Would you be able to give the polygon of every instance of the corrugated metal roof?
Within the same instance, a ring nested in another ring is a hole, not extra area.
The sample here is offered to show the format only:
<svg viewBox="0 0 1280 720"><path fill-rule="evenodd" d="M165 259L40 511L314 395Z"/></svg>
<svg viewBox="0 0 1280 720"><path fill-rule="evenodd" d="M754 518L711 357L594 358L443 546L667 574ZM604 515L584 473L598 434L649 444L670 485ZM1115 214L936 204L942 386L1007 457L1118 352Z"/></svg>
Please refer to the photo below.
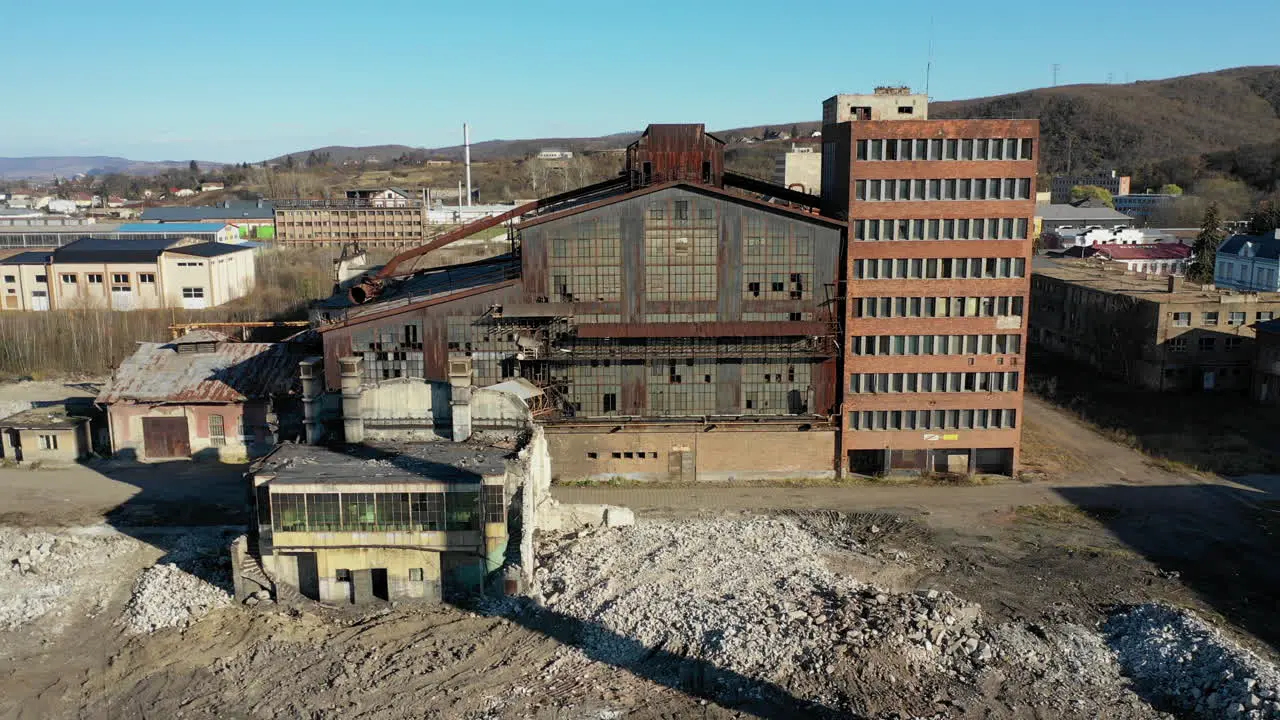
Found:
<svg viewBox="0 0 1280 720"><path fill-rule="evenodd" d="M1133 218L1129 216L1107 207L1079 207L1068 204L1037 205L1035 214L1043 219L1051 222L1064 221L1078 221L1091 220L1113 222L1131 222Z"/></svg>
<svg viewBox="0 0 1280 720"><path fill-rule="evenodd" d="M227 225L222 223L197 223L175 222L173 223L130 223L124 224L117 228L117 232L122 233L214 233L222 230Z"/></svg>
<svg viewBox="0 0 1280 720"><path fill-rule="evenodd" d="M123 362L97 398L98 403L135 402L227 403L265 397L292 390L300 357L290 352L288 345L280 343L218 343L214 352L178 353L173 343L139 343L138 350Z"/></svg>
<svg viewBox="0 0 1280 720"><path fill-rule="evenodd" d="M1091 247L1096 254L1104 254L1115 260L1167 259L1186 259L1192 255L1192 248L1178 243L1156 243L1154 244L1132 245L1098 244Z"/></svg>
<svg viewBox="0 0 1280 720"><path fill-rule="evenodd" d="M0 420L0 427L18 429L66 429L73 428L87 421L85 417L72 417L62 405L29 409Z"/></svg>

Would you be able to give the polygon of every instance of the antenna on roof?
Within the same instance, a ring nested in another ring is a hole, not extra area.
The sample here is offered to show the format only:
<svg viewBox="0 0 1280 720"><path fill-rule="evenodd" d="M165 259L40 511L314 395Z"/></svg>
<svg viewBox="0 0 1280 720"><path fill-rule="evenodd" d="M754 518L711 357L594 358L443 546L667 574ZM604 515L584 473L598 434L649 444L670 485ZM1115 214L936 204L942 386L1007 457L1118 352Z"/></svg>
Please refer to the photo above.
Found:
<svg viewBox="0 0 1280 720"><path fill-rule="evenodd" d="M926 68L925 88L926 102L930 102L930 85L931 69L933 58L933 17L931 13L930 19L928 41L928 53Z"/></svg>

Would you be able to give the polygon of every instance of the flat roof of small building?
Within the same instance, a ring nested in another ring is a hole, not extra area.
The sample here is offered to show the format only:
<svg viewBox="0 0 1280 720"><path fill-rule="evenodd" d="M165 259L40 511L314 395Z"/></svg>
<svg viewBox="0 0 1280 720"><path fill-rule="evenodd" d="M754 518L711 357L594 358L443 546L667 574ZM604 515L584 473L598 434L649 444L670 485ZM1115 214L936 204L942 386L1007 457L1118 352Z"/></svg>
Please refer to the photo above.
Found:
<svg viewBox="0 0 1280 720"><path fill-rule="evenodd" d="M1219 301L1224 304L1243 303L1247 296L1256 295L1258 302L1280 303L1280 293L1252 293L1219 289L1203 290L1201 286L1185 280L1180 289L1172 293L1168 291L1169 276L1148 276L1121 272L1115 269L1105 269L1098 260L1036 258L1033 264L1033 276L1049 277L1103 292L1126 295L1140 299L1163 303L1203 303Z"/></svg>
<svg viewBox="0 0 1280 720"><path fill-rule="evenodd" d="M161 233L171 234L182 233L217 233L228 226L224 223L173 222L169 223L133 223L121 224L116 231L123 234L131 234L136 233L145 234L150 233L154 234Z"/></svg>
<svg viewBox="0 0 1280 720"><path fill-rule="evenodd" d="M70 415L64 405L53 406L33 408L15 414L0 420L0 427L7 428L29 430L48 430L73 429L87 421L87 418Z"/></svg>
<svg viewBox="0 0 1280 720"><path fill-rule="evenodd" d="M256 465L255 472L259 474L273 474L270 484L384 484L422 482L480 482L484 477L502 475L506 469L505 459L512 454L511 450L471 442L457 443L442 440L437 442L350 446L341 448L296 444L283 444Z"/></svg>

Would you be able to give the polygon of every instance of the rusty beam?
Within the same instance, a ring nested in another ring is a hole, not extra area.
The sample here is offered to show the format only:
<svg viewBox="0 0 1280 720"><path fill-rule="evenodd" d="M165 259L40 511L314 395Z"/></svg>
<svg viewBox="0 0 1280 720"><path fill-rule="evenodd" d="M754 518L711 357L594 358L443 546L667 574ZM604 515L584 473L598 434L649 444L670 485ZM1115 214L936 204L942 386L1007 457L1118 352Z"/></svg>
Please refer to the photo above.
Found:
<svg viewBox="0 0 1280 720"><path fill-rule="evenodd" d="M816 208L821 207L821 197L801 192L746 175L725 171L723 175L723 184L750 192L775 198L793 204Z"/></svg>

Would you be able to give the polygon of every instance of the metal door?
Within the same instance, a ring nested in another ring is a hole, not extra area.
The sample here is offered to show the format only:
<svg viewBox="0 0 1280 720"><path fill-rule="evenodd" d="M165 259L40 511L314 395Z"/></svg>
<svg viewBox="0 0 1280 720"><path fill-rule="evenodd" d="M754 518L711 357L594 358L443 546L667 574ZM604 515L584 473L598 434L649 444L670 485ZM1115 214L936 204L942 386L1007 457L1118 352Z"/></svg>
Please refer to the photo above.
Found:
<svg viewBox="0 0 1280 720"><path fill-rule="evenodd" d="M31 304L31 309L34 311L49 311L49 299L46 291L32 291Z"/></svg>
<svg viewBox="0 0 1280 720"><path fill-rule="evenodd" d="M191 455L187 419L183 417L166 417L164 418L143 418L144 452L148 458L166 458L187 457Z"/></svg>

